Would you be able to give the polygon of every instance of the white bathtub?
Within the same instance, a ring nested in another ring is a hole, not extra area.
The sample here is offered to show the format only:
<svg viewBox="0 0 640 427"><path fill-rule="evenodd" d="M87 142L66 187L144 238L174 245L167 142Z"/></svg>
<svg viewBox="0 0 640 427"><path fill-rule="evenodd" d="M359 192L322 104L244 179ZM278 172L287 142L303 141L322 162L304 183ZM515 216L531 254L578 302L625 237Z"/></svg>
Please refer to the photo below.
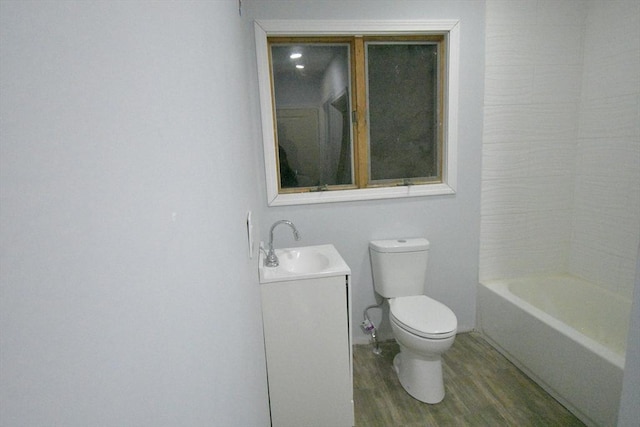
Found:
<svg viewBox="0 0 640 427"><path fill-rule="evenodd" d="M478 326L490 343L589 426L615 426L622 386L626 342L631 301L614 294L583 280L567 275L558 275L487 281L478 286Z"/></svg>

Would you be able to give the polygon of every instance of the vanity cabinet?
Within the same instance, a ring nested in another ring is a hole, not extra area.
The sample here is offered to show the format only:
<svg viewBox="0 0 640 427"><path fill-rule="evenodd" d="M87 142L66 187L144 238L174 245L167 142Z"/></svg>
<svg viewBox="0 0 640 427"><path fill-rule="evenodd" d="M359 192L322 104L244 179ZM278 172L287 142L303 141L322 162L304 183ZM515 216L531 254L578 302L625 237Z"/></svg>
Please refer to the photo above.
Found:
<svg viewBox="0 0 640 427"><path fill-rule="evenodd" d="M354 426L350 313L350 275L344 273L328 277L317 277L266 283L261 283L261 292L270 406L272 426L277 427L347 427Z"/></svg>

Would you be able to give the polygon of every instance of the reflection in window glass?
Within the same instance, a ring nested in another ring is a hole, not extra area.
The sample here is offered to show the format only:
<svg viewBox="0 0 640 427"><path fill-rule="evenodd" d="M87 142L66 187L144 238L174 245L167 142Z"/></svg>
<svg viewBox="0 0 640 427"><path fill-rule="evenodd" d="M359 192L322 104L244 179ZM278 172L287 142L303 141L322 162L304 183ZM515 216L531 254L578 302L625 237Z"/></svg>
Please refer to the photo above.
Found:
<svg viewBox="0 0 640 427"><path fill-rule="evenodd" d="M438 68L437 45L433 43L388 43L368 42L366 50L367 60L368 110L370 163L369 178L370 182L394 179L437 179L440 173L438 126Z"/></svg>
<svg viewBox="0 0 640 427"><path fill-rule="evenodd" d="M350 101L349 94L351 90L349 61L350 45L346 43L296 42L292 39L284 40L270 39L271 69L275 108L275 124L281 189L294 188L324 188L328 186L353 184Z"/></svg>

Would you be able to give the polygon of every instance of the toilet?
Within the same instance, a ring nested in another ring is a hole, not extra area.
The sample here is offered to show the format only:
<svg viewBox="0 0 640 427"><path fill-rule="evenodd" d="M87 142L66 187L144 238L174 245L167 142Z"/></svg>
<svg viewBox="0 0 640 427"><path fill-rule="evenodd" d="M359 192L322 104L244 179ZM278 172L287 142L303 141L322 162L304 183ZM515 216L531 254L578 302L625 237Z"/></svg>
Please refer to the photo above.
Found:
<svg viewBox="0 0 640 427"><path fill-rule="evenodd" d="M393 365L402 386L410 395L422 402L433 404L441 402L445 396L441 359L441 355L453 345L457 328L457 319L453 311L443 304L425 295L425 290L429 241L423 238L380 240L371 241L369 245L374 284L377 293L388 300L390 309L389 318L394 336L400 347L400 352L394 358Z"/></svg>

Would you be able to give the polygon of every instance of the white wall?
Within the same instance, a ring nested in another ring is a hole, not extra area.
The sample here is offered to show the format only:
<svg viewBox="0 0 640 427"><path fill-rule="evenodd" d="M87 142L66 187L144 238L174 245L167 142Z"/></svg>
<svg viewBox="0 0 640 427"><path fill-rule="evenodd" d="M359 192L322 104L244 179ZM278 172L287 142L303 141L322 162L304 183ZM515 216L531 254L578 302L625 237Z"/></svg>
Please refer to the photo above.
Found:
<svg viewBox="0 0 640 427"><path fill-rule="evenodd" d="M568 269L571 238L573 183L582 65L582 29L586 13L582 0L555 1L507 0L492 0L487 2L486 57L483 164L482 169L482 207L480 263L480 280L547 272L564 272Z"/></svg>
<svg viewBox="0 0 640 427"><path fill-rule="evenodd" d="M640 78L640 5L634 1L567 1L493 0L487 3L487 46L482 191L480 278L485 279L549 272L569 272L600 284L631 298L637 248L640 241L640 138L639 104Z"/></svg>
<svg viewBox="0 0 640 427"><path fill-rule="evenodd" d="M458 193L454 196L420 198L267 208L261 222L265 241L269 226L278 219L291 219L302 233L302 241L295 243L289 229L277 229L275 235L275 247L333 243L352 269L354 334L356 342L367 342L367 338L357 326L362 320L362 312L366 306L375 302L368 252L368 242L373 239L415 236L426 236L432 243L429 262L429 276L430 294L451 307L458 317L459 330L471 330L475 325L475 290L478 274L479 200L484 50L484 3L463 1L358 1L350 0L338 2L310 1L244 1L247 19L357 19L422 20L459 19L461 24L460 121L459 137ZM381 336L391 338L385 314ZM379 324L380 314L371 311L374 321ZM262 203L266 204L266 190L262 184ZM256 144L256 154L262 163L260 146ZM258 105L257 86L253 102Z"/></svg>
<svg viewBox="0 0 640 427"><path fill-rule="evenodd" d="M248 209L260 210L255 157L257 124L250 111L246 55L238 46L249 45L235 0L208 2L126 2L0 1L0 294L0 425L121 426L269 425L269 420L256 262L248 260L244 217Z"/></svg>
<svg viewBox="0 0 640 427"><path fill-rule="evenodd" d="M569 269L572 273L586 278L630 299L633 291L636 256L640 239L640 1L588 1L584 35L584 63L579 121L579 132L576 159L576 173L573 208L574 212Z"/></svg>

